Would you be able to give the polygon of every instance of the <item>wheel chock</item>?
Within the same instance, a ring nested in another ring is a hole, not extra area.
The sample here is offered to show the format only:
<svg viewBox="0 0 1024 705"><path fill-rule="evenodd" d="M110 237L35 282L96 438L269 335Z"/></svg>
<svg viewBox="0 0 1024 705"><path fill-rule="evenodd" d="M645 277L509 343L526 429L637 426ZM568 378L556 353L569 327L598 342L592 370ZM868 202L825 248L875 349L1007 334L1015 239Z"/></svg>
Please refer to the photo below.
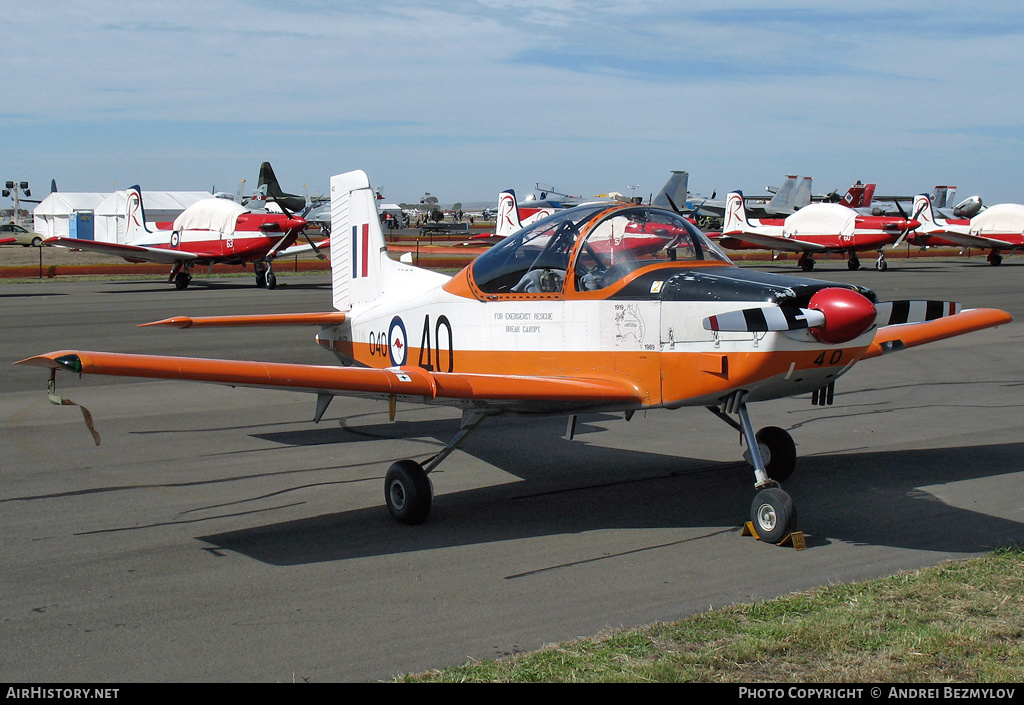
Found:
<svg viewBox="0 0 1024 705"><path fill-rule="evenodd" d="M776 545L781 546L791 545L796 550L802 550L806 549L806 542L802 531L794 531L789 534L780 542ZM751 536L758 540L762 540L757 533L752 522L747 521L744 526L741 532L741 536Z"/></svg>

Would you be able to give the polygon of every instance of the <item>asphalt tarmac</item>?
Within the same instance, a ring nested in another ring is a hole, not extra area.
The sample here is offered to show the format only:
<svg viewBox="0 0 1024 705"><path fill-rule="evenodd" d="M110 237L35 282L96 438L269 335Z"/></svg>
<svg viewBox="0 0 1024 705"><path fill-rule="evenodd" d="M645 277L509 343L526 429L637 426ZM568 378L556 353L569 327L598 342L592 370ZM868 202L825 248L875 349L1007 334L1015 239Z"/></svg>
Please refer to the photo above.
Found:
<svg viewBox="0 0 1024 705"><path fill-rule="evenodd" d="M813 277L872 286L883 298L956 298L967 307L994 306L1014 313L1015 323L860 363L839 381L833 407L814 407L806 397L757 404L750 409L755 426L779 425L791 431L798 445L798 467L785 486L796 502L808 549L779 548L740 535L754 492L737 433L701 408L581 418L575 441L566 441L564 419L488 421L432 475L436 498L431 517L422 527L397 526L383 507L383 475L395 459L430 457L458 430L456 410L400 404L393 424L385 403L337 398L316 426L313 396L201 384L58 375L58 393L90 409L102 441L95 446L78 407L48 404L45 370L9 364L34 354L70 348L330 364L306 329L168 330L134 327L166 316L330 310L328 276L281 276L277 290L257 290L249 278L199 279L180 292L155 278L116 281L0 283L0 681L11 683L370 681L504 655L615 628L680 618L709 608L959 559L1024 539L1024 332L1024 259L1009 256L999 268L976 261L889 261L889 271L848 272L843 261L821 260ZM793 264L760 268L794 274Z"/></svg>

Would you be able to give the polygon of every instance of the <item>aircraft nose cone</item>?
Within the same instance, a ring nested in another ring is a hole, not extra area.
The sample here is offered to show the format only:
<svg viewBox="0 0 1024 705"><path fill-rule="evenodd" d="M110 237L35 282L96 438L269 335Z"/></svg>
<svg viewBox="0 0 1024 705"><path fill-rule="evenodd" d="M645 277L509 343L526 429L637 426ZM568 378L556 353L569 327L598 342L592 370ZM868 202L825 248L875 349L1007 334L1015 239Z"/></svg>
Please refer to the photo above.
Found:
<svg viewBox="0 0 1024 705"><path fill-rule="evenodd" d="M825 315L825 324L811 329L812 334L821 342L829 344L840 344L856 338L868 330L874 324L877 314L875 307L866 297L853 290L830 287L818 291L811 297L808 308L820 311Z"/></svg>

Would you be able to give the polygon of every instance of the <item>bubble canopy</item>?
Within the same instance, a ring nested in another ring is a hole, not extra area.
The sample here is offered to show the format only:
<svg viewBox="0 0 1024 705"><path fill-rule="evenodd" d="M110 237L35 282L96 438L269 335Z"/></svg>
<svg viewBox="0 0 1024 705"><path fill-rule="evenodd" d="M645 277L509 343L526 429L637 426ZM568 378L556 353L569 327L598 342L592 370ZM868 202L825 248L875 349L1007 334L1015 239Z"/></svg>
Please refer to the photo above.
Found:
<svg viewBox="0 0 1024 705"><path fill-rule="evenodd" d="M550 293L571 289L577 291L594 291L609 287L636 270L649 265L668 262L695 263L710 261L729 263L729 258L693 224L677 213L650 206L610 206L606 203L584 205L557 212L528 226L508 237L475 260L472 266L472 277L477 288L485 294Z"/></svg>

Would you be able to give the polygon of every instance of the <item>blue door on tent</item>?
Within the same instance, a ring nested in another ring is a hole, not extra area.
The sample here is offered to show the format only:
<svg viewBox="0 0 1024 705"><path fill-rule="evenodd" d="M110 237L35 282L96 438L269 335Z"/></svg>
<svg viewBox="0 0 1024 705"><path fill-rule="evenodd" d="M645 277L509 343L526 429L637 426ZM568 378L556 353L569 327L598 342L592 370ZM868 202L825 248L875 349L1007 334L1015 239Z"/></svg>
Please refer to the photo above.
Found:
<svg viewBox="0 0 1024 705"><path fill-rule="evenodd" d="M94 240L94 224L92 211L76 211L71 215L69 223L69 237L84 240Z"/></svg>

